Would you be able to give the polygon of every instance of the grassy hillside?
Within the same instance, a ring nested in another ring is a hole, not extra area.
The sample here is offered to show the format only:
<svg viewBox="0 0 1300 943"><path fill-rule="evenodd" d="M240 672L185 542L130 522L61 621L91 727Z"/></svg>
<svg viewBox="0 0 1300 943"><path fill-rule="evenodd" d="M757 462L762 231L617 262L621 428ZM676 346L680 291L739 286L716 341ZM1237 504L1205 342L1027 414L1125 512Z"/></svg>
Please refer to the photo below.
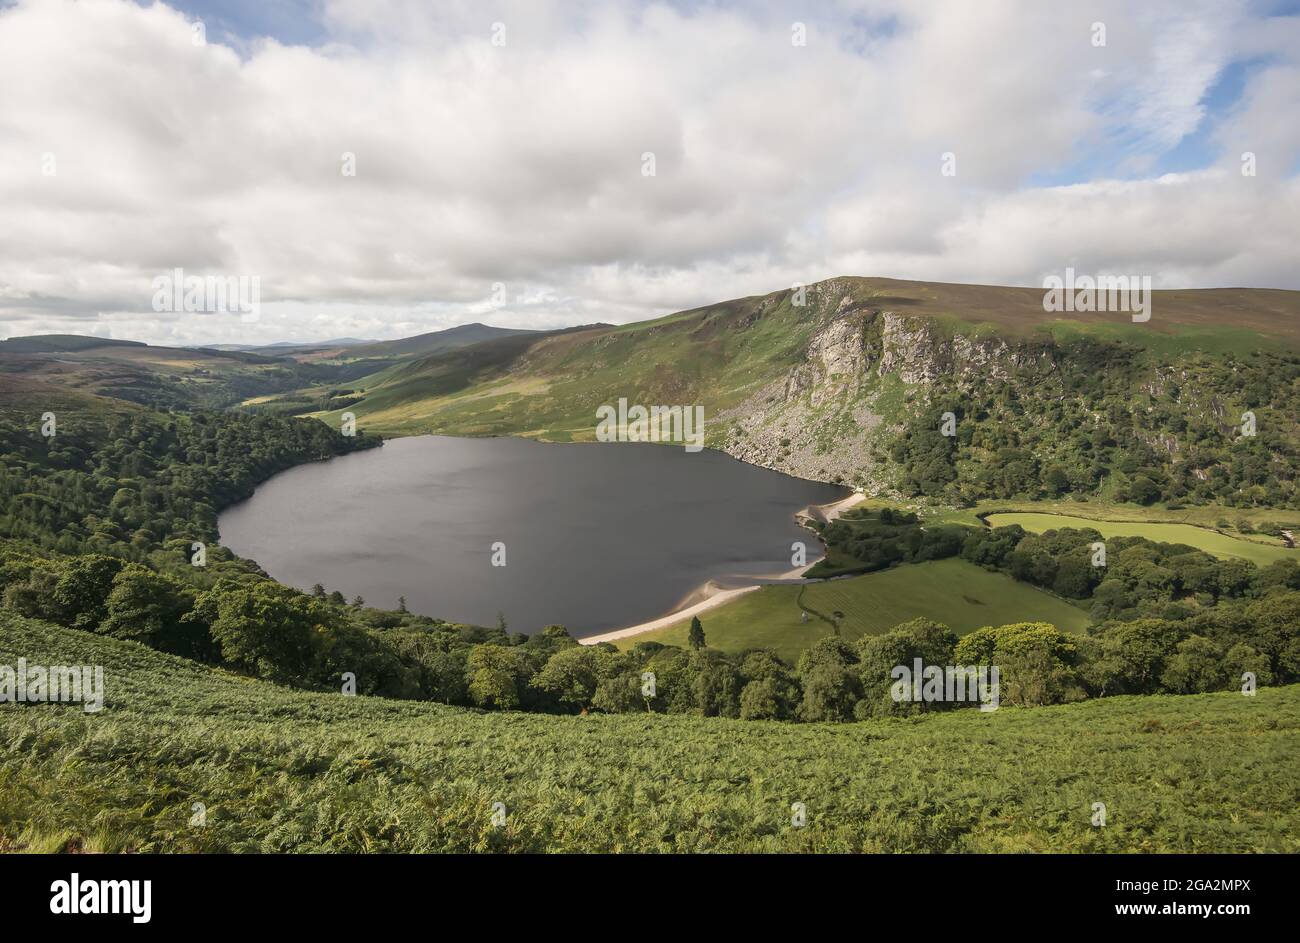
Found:
<svg viewBox="0 0 1300 943"><path fill-rule="evenodd" d="M0 353L44 353L71 352L113 346L147 346L140 342L115 340L82 335L49 334L39 335L19 336L0 341Z"/></svg>
<svg viewBox="0 0 1300 943"><path fill-rule="evenodd" d="M979 627L1022 621L1047 621L1066 631L1081 631L1089 622L1086 611L1041 590L958 559L903 565L877 573L810 584L765 586L700 615L709 646L736 653L758 647L770 648L791 662L816 639L835 633L848 640L880 633L916 617L932 619L963 635ZM645 640L686 647L689 618L671 626L619 640L616 644L626 649Z"/></svg>
<svg viewBox="0 0 1300 943"><path fill-rule="evenodd" d="M1151 321L1136 326L1124 312L1070 312L1067 318L1056 318L1043 311L1043 289L899 280L886 278L858 279L877 294L878 303L925 316L951 316L963 322L991 326L1003 331L1026 333L1083 331L1097 336L1142 338L1181 337L1188 344L1204 345L1211 337L1220 347L1246 340L1250 334L1261 334L1293 346L1300 344L1300 293L1286 290L1225 288L1213 289L1159 290L1152 292Z"/></svg>
<svg viewBox="0 0 1300 943"><path fill-rule="evenodd" d="M295 389L317 380L331 382L342 376L339 370L299 364L289 359L246 352L162 347L73 336L19 338L0 343L0 375L133 402L158 408L225 408L249 397Z"/></svg>
<svg viewBox="0 0 1300 943"><path fill-rule="evenodd" d="M704 402L709 413L740 402L759 385L797 363L815 326L785 301L756 319L745 302L731 302L635 325L578 329L542 338L518 337L408 362L361 382L368 395L354 410L369 430L397 433L452 431L470 434L528 434L559 441L593 440L596 408L623 395L635 402L670 405Z"/></svg>
<svg viewBox="0 0 1300 943"><path fill-rule="evenodd" d="M455 349L503 337L540 333L535 331L496 327L479 323L471 323L391 341L367 342L317 350L310 353L308 359L341 360L368 359L399 359L414 356L425 356L442 351Z"/></svg>
<svg viewBox="0 0 1300 943"><path fill-rule="evenodd" d="M857 484L870 494L895 498L920 496L948 506L986 498L1053 498L1069 492L1114 501L1295 505L1300 445L1294 378L1300 374L1300 292L1240 289L1156 292L1151 322L1134 324L1127 313L1071 313L1067 319L1045 313L1040 289L953 285L864 278L838 278L807 287L804 298L789 290L712 305L647 322L498 341L402 362L358 381L359 398L312 413L334 423L346 408L370 431L389 434L527 435L565 442L595 438L597 409L625 398L634 405L701 405L707 444L749 462L808 478ZM1258 438L1242 439L1237 430L1247 409L1258 418ZM954 438L939 437L940 416L949 411L960 418Z"/></svg>
<svg viewBox="0 0 1300 943"><path fill-rule="evenodd" d="M265 851L1002 851L1296 852L1300 823L1295 783L1300 781L1300 687L1198 696L1121 698L1034 710L964 711L918 719L835 725L799 725L655 715L562 717L469 711L432 705L294 692L212 670L129 643L0 614L0 664L102 664L108 705L90 716L74 705L0 705L0 845L10 850ZM793 802L806 803L807 827L790 827ZM1089 825L1095 801L1107 804L1107 827ZM206 826L191 826L195 802L206 807ZM492 826L493 803L505 805L505 826Z"/></svg>
<svg viewBox="0 0 1300 943"><path fill-rule="evenodd" d="M1180 523L1109 521L1077 517L1053 513L1010 512L988 515L987 520L991 526L998 527L1016 524L1028 531L1040 533L1059 528L1092 528L1107 538L1121 536L1137 536L1158 542L1189 545L1221 558L1231 557L1248 560L1261 567L1280 560L1300 561L1300 549L1284 547L1279 540L1271 544L1245 540L1204 527Z"/></svg>
<svg viewBox="0 0 1300 943"><path fill-rule="evenodd" d="M547 338L501 350L501 357L457 371L454 358L435 358L367 381L377 397L357 409L374 431L400 433L419 431L544 434L561 439L589 434L596 406L622 394L643 403L704 402L710 413L720 412L802 360L807 342L823 312L818 306L817 290L850 298L855 306L933 319L949 332L1068 339L1085 336L1149 346L1170 353L1196 350L1248 352L1264 345L1300 346L1300 293L1257 289L1155 291L1152 322L1134 326L1125 314L1079 312L1059 319L1042 311L1042 289L917 282L878 278L841 278L810 287L813 301L796 307L790 291L729 301L634 324L594 329L557 341ZM525 391L517 384L522 376L535 380ZM427 374L427 383L410 383L416 373Z"/></svg>

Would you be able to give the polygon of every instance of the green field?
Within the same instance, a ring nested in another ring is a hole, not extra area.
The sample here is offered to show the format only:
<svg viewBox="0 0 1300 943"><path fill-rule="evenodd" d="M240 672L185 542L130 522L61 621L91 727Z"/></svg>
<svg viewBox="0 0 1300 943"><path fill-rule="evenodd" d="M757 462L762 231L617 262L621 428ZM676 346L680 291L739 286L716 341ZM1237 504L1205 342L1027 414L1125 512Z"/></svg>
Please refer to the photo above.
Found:
<svg viewBox="0 0 1300 943"><path fill-rule="evenodd" d="M1038 533L1060 528L1092 528L1105 537L1142 537L1153 541L1189 545L1219 557L1234 557L1247 560L1261 567L1285 558L1300 561L1300 549L1285 548L1279 541L1274 545L1240 539L1214 530L1189 524L1129 521L1107 521L1045 513L1014 513L990 514L986 519L991 526L1019 525L1027 531Z"/></svg>
<svg viewBox="0 0 1300 943"><path fill-rule="evenodd" d="M898 624L920 616L936 620L963 634L984 626L1026 621L1047 621L1066 631L1080 631L1090 622L1085 611L1057 597L1008 577L955 558L912 565L903 565L877 573L807 584L767 586L700 615L709 645L731 653L757 647L771 648L790 661L815 640L835 631L832 624L814 613L832 618L836 610L844 614L838 633L848 639L883 632ZM624 649L646 639L685 647L689 619L668 627L621 640L617 644ZM808 621L801 620L802 609L810 610Z"/></svg>
<svg viewBox="0 0 1300 943"><path fill-rule="evenodd" d="M1300 686L1262 690L1252 699L1234 693L1181 697L1112 698L1059 707L942 714L923 719L817 725L657 715L569 716L487 713L420 703L297 692L219 672L133 644L0 614L0 664L99 664L105 668L106 708L88 716L76 705L0 704L0 849L114 851L745 851L1196 852L1300 851L1300 810L1293 785L1300 780ZM807 804L807 827L790 827L793 802ZM1090 826L1092 803L1107 805L1107 827ZM194 802L206 807L206 825L192 825ZM507 810L503 827L491 824L494 802Z"/></svg>

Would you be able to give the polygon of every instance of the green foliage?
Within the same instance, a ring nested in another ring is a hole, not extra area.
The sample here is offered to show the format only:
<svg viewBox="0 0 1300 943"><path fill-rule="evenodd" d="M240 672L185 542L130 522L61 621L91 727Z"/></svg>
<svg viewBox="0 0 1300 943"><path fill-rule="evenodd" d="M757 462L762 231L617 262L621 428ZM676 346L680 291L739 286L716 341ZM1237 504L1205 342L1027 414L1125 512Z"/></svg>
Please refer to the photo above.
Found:
<svg viewBox="0 0 1300 943"><path fill-rule="evenodd" d="M583 711L592 706L602 678L602 663L613 657L608 653L591 647L576 645L553 654L541 670L531 680L532 685L555 696L559 703Z"/></svg>
<svg viewBox="0 0 1300 943"><path fill-rule="evenodd" d="M0 847L145 852L1185 852L1300 852L1300 816L1292 785L1300 779L1300 687L1262 688L1253 699L1234 692L1183 697L1116 698L1038 709L956 710L915 718L811 725L648 714L568 716L481 712L432 704L303 692L239 678L129 642L33 622L0 611L0 664L96 664L105 667L106 708L88 716L76 705L0 706ZM1090 805L1105 796L1110 819L1103 830L1089 825ZM808 827L790 828L790 802L807 802ZM207 805L207 827L187 828L195 800ZM492 803L508 807L506 826L492 827Z"/></svg>
<svg viewBox="0 0 1300 943"><path fill-rule="evenodd" d="M377 445L378 439L361 434L349 438L317 421L223 413L163 414L136 409L124 413L84 406L60 411L56 436L48 440L39 433L43 401L32 395L0 410L0 532L0 536L61 553L96 553L179 568L188 563L189 543L200 540L214 547L208 559L219 564L224 552L217 549L216 514L220 508L251 495L255 485L287 467ZM171 553L160 552L173 540L177 544Z"/></svg>
<svg viewBox="0 0 1300 943"><path fill-rule="evenodd" d="M128 564L115 575L106 601L104 617L97 630L114 637L132 639L182 654L191 654L193 649L186 639L191 634L183 624L183 618L193 607L193 598L188 589L176 581L138 564Z"/></svg>
<svg viewBox="0 0 1300 943"><path fill-rule="evenodd" d="M982 376L943 376L926 386L890 449L903 493L961 504L974 500L1094 495L1145 505L1159 501L1204 504L1217 502L1240 507L1300 507L1300 365L1295 354L1262 349L1243 357L1184 349L1142 349L1130 343L1079 337L1039 349L1037 370L1001 383L987 383ZM1239 416L1248 409L1257 415L1257 435L1241 436ZM940 435L940 413L953 412L958 419L955 437Z"/></svg>
<svg viewBox="0 0 1300 943"><path fill-rule="evenodd" d="M962 638L956 645L953 656L957 664L970 666L981 665L997 666L1000 674L999 696L1002 703L1013 706L1039 706L1079 700L1087 695L1075 667L1079 657L1077 639L1046 623L1019 623L1004 626L983 628Z"/></svg>
<svg viewBox="0 0 1300 943"><path fill-rule="evenodd" d="M469 653L467 662L468 692L478 706L508 710L518 708L522 701L522 690L527 681L528 666L523 654L513 648L485 644L476 646Z"/></svg>
<svg viewBox="0 0 1300 943"><path fill-rule="evenodd" d="M326 606L313 598L270 582L260 582L248 587L226 582L199 597L189 619L206 625L223 661L237 669L281 683L300 681L309 675L318 634L328 617Z"/></svg>
<svg viewBox="0 0 1300 943"><path fill-rule="evenodd" d="M927 619L915 619L881 635L864 637L857 642L858 667L863 697L854 709L858 718L889 716L952 708L951 704L929 702L895 701L891 693L894 682L893 670L898 666L912 667L916 658L928 665L946 666L961 662L954 662L954 647L957 643L957 636L947 627ZM985 663L970 661L971 665Z"/></svg>
<svg viewBox="0 0 1300 943"><path fill-rule="evenodd" d="M688 646L693 650L698 650L706 646L705 634L701 623L698 617L692 617L688 634Z"/></svg>

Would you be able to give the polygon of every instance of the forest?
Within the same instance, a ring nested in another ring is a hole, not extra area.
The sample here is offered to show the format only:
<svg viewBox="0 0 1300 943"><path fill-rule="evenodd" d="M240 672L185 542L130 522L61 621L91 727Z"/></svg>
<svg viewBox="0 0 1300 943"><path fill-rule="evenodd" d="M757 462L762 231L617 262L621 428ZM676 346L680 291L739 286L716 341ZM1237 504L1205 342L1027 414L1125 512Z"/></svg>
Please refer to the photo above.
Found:
<svg viewBox="0 0 1300 943"><path fill-rule="evenodd" d="M1261 349L1247 356L1192 353L1152 366L1136 347L1084 338L1064 346L1050 376L1033 383L984 383L943 378L930 389L927 406L913 410L888 453L898 467L902 493L967 506L980 499L1102 496L1115 501L1149 505L1156 502L1287 508L1300 507L1300 456L1295 418L1300 412L1300 357ZM944 415L950 413L956 422L945 436Z"/></svg>

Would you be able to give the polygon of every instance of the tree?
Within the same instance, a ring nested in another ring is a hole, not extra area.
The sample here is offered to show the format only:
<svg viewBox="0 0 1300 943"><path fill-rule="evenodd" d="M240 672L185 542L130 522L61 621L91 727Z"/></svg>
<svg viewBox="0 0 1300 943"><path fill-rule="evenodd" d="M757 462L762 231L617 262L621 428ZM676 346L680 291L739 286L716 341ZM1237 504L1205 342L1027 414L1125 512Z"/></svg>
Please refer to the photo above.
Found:
<svg viewBox="0 0 1300 943"><path fill-rule="evenodd" d="M693 616L691 622L688 634L688 644L692 650L698 650L706 646L705 634L698 616Z"/></svg>
<svg viewBox="0 0 1300 943"><path fill-rule="evenodd" d="M990 665L999 668L999 701L1008 705L1037 706L1078 699L1086 696L1075 667L1078 649L1075 638L1048 623L1015 623L996 627L982 628L958 640L953 654L956 664L964 666Z"/></svg>
<svg viewBox="0 0 1300 943"><path fill-rule="evenodd" d="M1227 650L1223 659L1223 665L1225 677L1225 686L1230 687L1244 684L1245 680L1243 676L1248 672L1254 674L1256 686L1270 685L1275 681L1268 657L1245 643L1237 643Z"/></svg>
<svg viewBox="0 0 1300 943"><path fill-rule="evenodd" d="M1187 694L1221 690L1228 681L1223 651L1210 639L1197 635L1192 635L1178 643L1174 655L1168 661L1161 677L1161 686L1172 693Z"/></svg>
<svg viewBox="0 0 1300 943"><path fill-rule="evenodd" d="M449 704L458 704L467 703L469 699L467 676L467 661L468 651L461 649L438 652L428 657L424 662L426 684L432 699Z"/></svg>
<svg viewBox="0 0 1300 943"><path fill-rule="evenodd" d="M576 709L584 710L591 706L600 681L601 653L592 646L577 645L559 651L552 655L540 671L530 681L534 687L552 694L558 702Z"/></svg>
<svg viewBox="0 0 1300 943"><path fill-rule="evenodd" d="M741 675L746 682L740 697L740 718L747 719L789 720L796 716L802 695L798 683L790 669L771 652L758 651L748 654L741 666Z"/></svg>
<svg viewBox="0 0 1300 943"><path fill-rule="evenodd" d="M858 675L862 690L862 700L856 705L855 716L863 717L915 712L952 707L947 703L895 702L892 693L895 680L893 670L900 666L913 670L916 658L926 666L945 667L953 663L953 649L957 640L955 635L947 626L925 619L915 619L901 624L878 636L865 636L857 642Z"/></svg>
<svg viewBox="0 0 1300 943"><path fill-rule="evenodd" d="M1101 654L1099 660L1088 668L1089 681L1099 695L1127 694L1147 694L1156 692L1167 661L1174 653L1184 633L1179 624L1159 619L1141 619L1110 626L1101 635Z"/></svg>
<svg viewBox="0 0 1300 943"><path fill-rule="evenodd" d="M176 636L181 628L181 620L192 604L182 586L170 578L154 573L145 567L135 564L129 564L115 576L105 607L107 617L99 624L98 631L113 637L134 640L157 646L164 641L165 636Z"/></svg>
<svg viewBox="0 0 1300 943"><path fill-rule="evenodd" d="M517 649L491 644L479 644L472 649L467 660L466 667L469 694L475 703L483 707L493 707L504 710L516 709L521 703L521 688L527 677L528 667L524 656Z"/></svg>
<svg viewBox="0 0 1300 943"><path fill-rule="evenodd" d="M828 636L818 640L800 656L797 672L804 693L799 715L806 721L827 721L840 722L852 719L855 706L860 696L860 682L856 668L858 659L852 647L836 636Z"/></svg>
<svg viewBox="0 0 1300 943"><path fill-rule="evenodd" d="M1269 657L1277 683L1286 684L1300 680L1300 592L1288 592L1271 596L1252 603L1246 610L1247 617L1254 630L1249 644Z"/></svg>
<svg viewBox="0 0 1300 943"><path fill-rule="evenodd" d="M406 597L403 595L399 596L398 603L398 611L402 613L408 613Z"/></svg>
<svg viewBox="0 0 1300 943"><path fill-rule="evenodd" d="M1052 585L1053 591L1059 595L1077 599L1085 598L1091 593L1098 568L1092 567L1089 561L1072 557L1062 560Z"/></svg>
<svg viewBox="0 0 1300 943"><path fill-rule="evenodd" d="M233 667L279 683L302 684L311 669L317 632L323 629L329 617L320 603L305 595L275 583L264 581L248 586L225 580L198 598L188 619L206 623L223 660Z"/></svg>
<svg viewBox="0 0 1300 943"><path fill-rule="evenodd" d="M595 709L608 713L630 713L650 710L653 698L643 693L643 682L641 668L635 656L621 653L608 656L601 665L600 678L591 704Z"/></svg>
<svg viewBox="0 0 1300 943"><path fill-rule="evenodd" d="M715 716L738 717L740 696L743 683L739 671L722 652L701 649L691 652L687 666L687 677L691 690L691 698L695 712L707 717Z"/></svg>
<svg viewBox="0 0 1300 943"><path fill-rule="evenodd" d="M1049 497L1057 497L1069 490L1072 484L1066 469L1059 465L1051 465L1043 472L1042 481L1044 489Z"/></svg>
<svg viewBox="0 0 1300 943"><path fill-rule="evenodd" d="M93 630L104 620L106 602L114 579L126 564L121 560L97 553L75 558L62 565L51 599L61 615L61 622L74 628Z"/></svg>

